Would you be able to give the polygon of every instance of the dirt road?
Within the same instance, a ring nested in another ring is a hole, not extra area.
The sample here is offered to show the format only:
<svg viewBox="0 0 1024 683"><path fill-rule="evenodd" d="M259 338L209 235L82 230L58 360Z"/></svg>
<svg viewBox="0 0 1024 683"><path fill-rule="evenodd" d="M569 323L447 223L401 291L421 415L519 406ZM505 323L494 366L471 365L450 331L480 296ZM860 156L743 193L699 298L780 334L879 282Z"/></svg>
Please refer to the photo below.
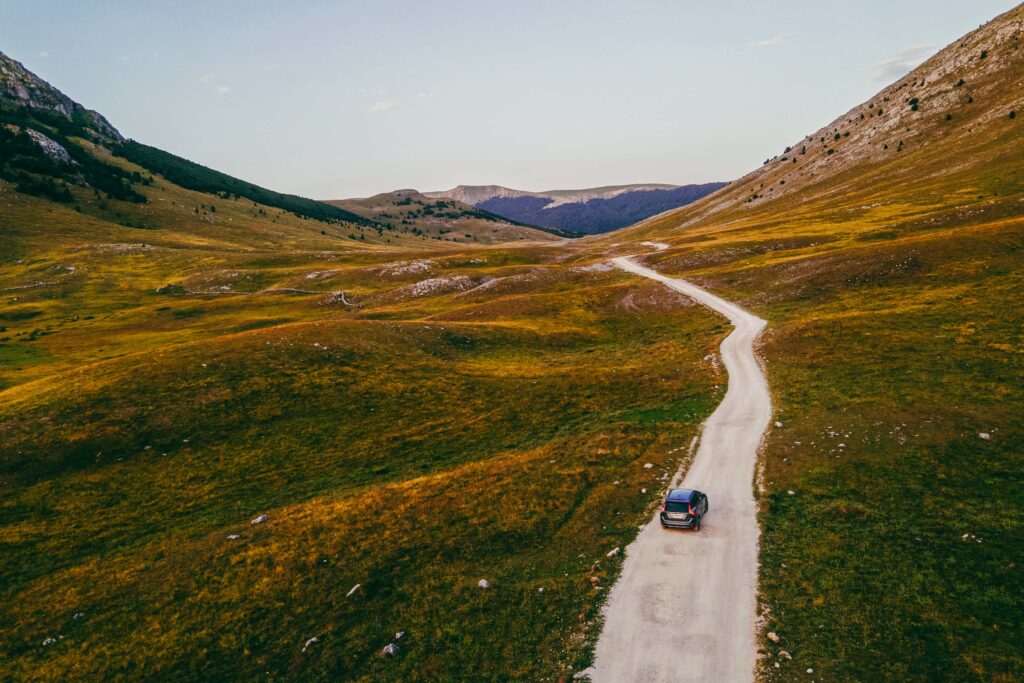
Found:
<svg viewBox="0 0 1024 683"><path fill-rule="evenodd" d="M588 672L595 683L646 681L710 681L727 683L753 680L756 655L755 633L758 543L759 534L753 492L756 452L772 413L767 381L753 353L753 344L766 322L686 281L669 278L642 266L627 256L611 261L616 267L665 284L728 317L736 329L721 344L721 356L729 377L726 397L705 423L699 449L682 485L707 492L710 506L700 532L662 529L656 515L627 549L623 573L612 590L605 611L605 624L597 645L594 667Z"/></svg>

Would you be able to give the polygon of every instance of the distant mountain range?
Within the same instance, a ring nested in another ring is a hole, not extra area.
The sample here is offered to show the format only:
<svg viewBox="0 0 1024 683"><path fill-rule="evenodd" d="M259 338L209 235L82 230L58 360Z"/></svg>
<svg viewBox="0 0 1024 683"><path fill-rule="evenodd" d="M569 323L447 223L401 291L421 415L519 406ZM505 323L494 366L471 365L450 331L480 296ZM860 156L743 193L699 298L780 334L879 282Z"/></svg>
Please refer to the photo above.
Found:
<svg viewBox="0 0 1024 683"><path fill-rule="evenodd" d="M514 221L542 227L586 234L604 233L628 226L660 213L689 204L719 189L728 183L721 182L679 186L666 184L634 184L571 190L558 190L531 192L494 185L472 186L460 185L450 190L423 193L426 197L455 200Z"/></svg>

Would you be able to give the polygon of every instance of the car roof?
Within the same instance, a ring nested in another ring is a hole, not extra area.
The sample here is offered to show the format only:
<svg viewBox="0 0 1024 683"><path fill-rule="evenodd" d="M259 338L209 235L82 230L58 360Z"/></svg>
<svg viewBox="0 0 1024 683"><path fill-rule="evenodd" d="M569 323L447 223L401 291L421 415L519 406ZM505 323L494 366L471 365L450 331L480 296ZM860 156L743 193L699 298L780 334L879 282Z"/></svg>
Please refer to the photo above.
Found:
<svg viewBox="0 0 1024 683"><path fill-rule="evenodd" d="M668 500L687 502L691 500L696 491L692 489L683 489L673 489L669 491Z"/></svg>

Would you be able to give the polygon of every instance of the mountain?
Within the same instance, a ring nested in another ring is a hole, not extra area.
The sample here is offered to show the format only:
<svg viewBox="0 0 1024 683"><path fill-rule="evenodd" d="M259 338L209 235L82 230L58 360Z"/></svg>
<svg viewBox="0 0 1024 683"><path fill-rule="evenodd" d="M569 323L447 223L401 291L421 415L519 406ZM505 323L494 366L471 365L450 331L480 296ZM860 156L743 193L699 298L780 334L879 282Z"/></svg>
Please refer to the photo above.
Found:
<svg viewBox="0 0 1024 683"><path fill-rule="evenodd" d="M512 222L497 215L474 207L454 199L433 199L411 189L405 189L361 199L325 200L327 204L333 205L405 233L428 236L437 239L490 243L518 240L553 240L569 236L561 230L540 229L517 222Z"/></svg>
<svg viewBox="0 0 1024 683"><path fill-rule="evenodd" d="M1024 649L1014 634L1024 603L1019 565L1024 439L1024 306L1024 6L1018 6L944 48L911 72L824 126L787 146L760 167L715 194L625 230L588 241L612 253L640 250L643 242L659 241L662 250L644 259L658 271L696 281L769 321L760 348L773 394L776 423L763 444L757 486L761 523L760 588L764 681L803 680L808 667L822 680L1017 680L1024 676Z"/></svg>
<svg viewBox="0 0 1024 683"><path fill-rule="evenodd" d="M495 185L479 186L460 185L448 191L424 193L427 197L453 199L513 220L533 225L585 234L601 233L619 229L671 209L686 205L722 187L726 183L708 183L699 185L676 186L661 184L640 184L612 186L575 190L556 190L540 192L528 192Z"/></svg>
<svg viewBox="0 0 1024 683"><path fill-rule="evenodd" d="M102 115L84 107L24 68L20 63L0 53L0 137L0 151L6 152L0 164L0 177L15 181L20 189L31 194L69 203L77 200L70 189L75 187L103 192L107 198L142 204L147 202L146 194L138 189L152 183L152 174L158 174L180 187L226 198L244 199L315 220L370 226L362 217L335 207L297 196L278 193L216 171L161 150L124 138ZM142 169L130 172L110 156L125 158Z"/></svg>
<svg viewBox="0 0 1024 683"><path fill-rule="evenodd" d="M54 114L76 124L95 141L113 143L123 142L124 138L100 113L87 109L29 71L20 63L0 52L0 107L26 108L48 114Z"/></svg>

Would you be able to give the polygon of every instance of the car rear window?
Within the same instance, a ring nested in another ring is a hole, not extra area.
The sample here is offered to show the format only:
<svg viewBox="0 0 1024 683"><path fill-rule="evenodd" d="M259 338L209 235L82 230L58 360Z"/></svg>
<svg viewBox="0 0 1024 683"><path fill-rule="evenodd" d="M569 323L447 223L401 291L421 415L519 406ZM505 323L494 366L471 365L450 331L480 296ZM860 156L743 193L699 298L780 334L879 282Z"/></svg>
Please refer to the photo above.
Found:
<svg viewBox="0 0 1024 683"><path fill-rule="evenodd" d="M689 512L689 507L688 503L684 502L674 502L670 501L666 503L666 512Z"/></svg>

